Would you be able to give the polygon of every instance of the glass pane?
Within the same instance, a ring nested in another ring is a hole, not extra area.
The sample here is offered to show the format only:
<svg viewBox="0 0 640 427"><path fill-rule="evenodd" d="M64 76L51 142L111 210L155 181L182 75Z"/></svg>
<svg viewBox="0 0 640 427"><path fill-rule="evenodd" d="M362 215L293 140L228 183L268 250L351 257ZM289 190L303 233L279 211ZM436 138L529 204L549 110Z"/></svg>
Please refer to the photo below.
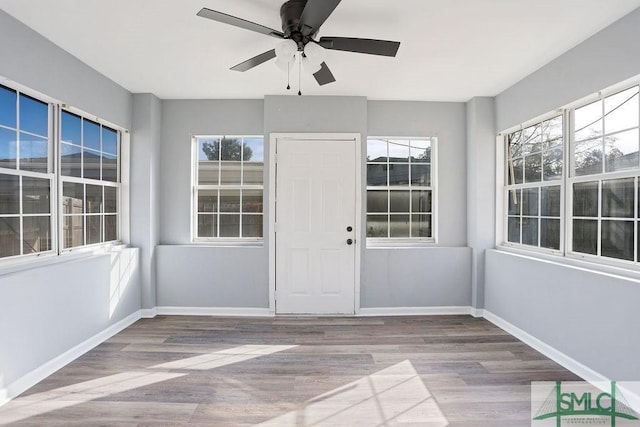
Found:
<svg viewBox="0 0 640 427"><path fill-rule="evenodd" d="M61 121L61 137L62 141L81 146L81 118L78 116L65 111L63 111Z"/></svg>
<svg viewBox="0 0 640 427"><path fill-rule="evenodd" d="M625 178L627 179L607 180L603 181L602 186L602 217L624 217L629 218L634 216L635 201L634 198L634 178Z"/></svg>
<svg viewBox="0 0 640 427"><path fill-rule="evenodd" d="M387 142L382 140L372 139L367 140L367 162L387 162Z"/></svg>
<svg viewBox="0 0 640 427"><path fill-rule="evenodd" d="M521 220L520 217L508 217L508 241L514 243L520 243L520 224Z"/></svg>
<svg viewBox="0 0 640 427"><path fill-rule="evenodd" d="M20 214L20 176L0 174L0 214Z"/></svg>
<svg viewBox="0 0 640 427"><path fill-rule="evenodd" d="M244 138L243 143L244 141L243 160L245 162L251 162L264 163L264 142L262 138Z"/></svg>
<svg viewBox="0 0 640 427"><path fill-rule="evenodd" d="M49 122L48 111L48 104L34 99L23 94L20 94L19 106L19 112L20 130L46 137L48 137L48 126Z"/></svg>
<svg viewBox="0 0 640 427"><path fill-rule="evenodd" d="M548 216L559 217L561 208L561 193L560 186L553 186L549 187L541 187L541 216Z"/></svg>
<svg viewBox="0 0 640 427"><path fill-rule="evenodd" d="M522 189L523 204L522 202L522 215L529 216L538 216L538 203L539 189L537 188Z"/></svg>
<svg viewBox="0 0 640 427"><path fill-rule="evenodd" d="M109 154L113 156L117 156L118 152L117 151L118 132L114 130L107 128L103 126L102 129L102 151Z"/></svg>
<svg viewBox="0 0 640 427"><path fill-rule="evenodd" d="M205 161L207 160L212 161L219 161L220 151L219 149L220 145L220 139L216 138L198 138L198 161Z"/></svg>
<svg viewBox="0 0 640 427"><path fill-rule="evenodd" d="M118 240L117 223L117 215L105 215L105 242L114 241Z"/></svg>
<svg viewBox="0 0 640 427"><path fill-rule="evenodd" d="M522 131L517 131L512 133L508 137L508 151L511 151L511 157L514 158L522 156L523 152L522 151L523 135Z"/></svg>
<svg viewBox="0 0 640 427"><path fill-rule="evenodd" d="M242 140L238 138L223 138L222 142L221 157L221 161L241 161Z"/></svg>
<svg viewBox="0 0 640 427"><path fill-rule="evenodd" d="M542 140L547 141L556 140L563 137L563 120L562 115L554 118L547 121L543 122L542 127Z"/></svg>
<svg viewBox="0 0 640 427"><path fill-rule="evenodd" d="M199 237L217 237L217 215L205 214L198 214L197 235Z"/></svg>
<svg viewBox="0 0 640 427"><path fill-rule="evenodd" d="M262 190L243 190L242 195L242 212L257 213L263 213L263 194Z"/></svg>
<svg viewBox="0 0 640 427"><path fill-rule="evenodd" d="M411 161L414 163L431 163L431 147L430 141L424 140L411 140Z"/></svg>
<svg viewBox="0 0 640 427"><path fill-rule="evenodd" d="M20 158L20 169L30 171L46 173L48 172L48 140L33 136L20 132L19 154Z"/></svg>
<svg viewBox="0 0 640 427"><path fill-rule="evenodd" d="M601 256L633 261L634 259L634 221L616 221L602 220L602 227Z"/></svg>
<svg viewBox="0 0 640 427"><path fill-rule="evenodd" d="M22 178L22 189L23 193L22 197L23 209L23 213L27 214L46 213L50 213L50 181L47 179L42 179L27 177L26 176Z"/></svg>
<svg viewBox="0 0 640 427"><path fill-rule="evenodd" d="M520 158L521 159L514 159L512 162L512 170L508 170L509 176L509 183L512 184L514 183L512 180L515 179L515 184L519 184L523 183L524 164L524 160ZM513 179L512 178L513 173Z"/></svg>
<svg viewBox="0 0 640 427"><path fill-rule="evenodd" d="M117 188L113 187L109 187L105 186L104 189L105 198L104 203L104 212L109 213L118 213L117 206L117 192L118 194Z"/></svg>
<svg viewBox="0 0 640 427"><path fill-rule="evenodd" d="M410 191L390 191L390 212L410 213Z"/></svg>
<svg viewBox="0 0 640 427"><path fill-rule="evenodd" d="M251 237L255 238L258 237L263 237L263 226L262 215L242 215L242 237Z"/></svg>
<svg viewBox="0 0 640 427"><path fill-rule="evenodd" d="M411 164L411 185L420 186L431 186L431 166L429 165Z"/></svg>
<svg viewBox="0 0 640 427"><path fill-rule="evenodd" d="M63 223L63 243L65 248L69 248L84 245L84 217L81 215L75 215L73 216L65 216Z"/></svg>
<svg viewBox="0 0 640 427"><path fill-rule="evenodd" d="M409 184L409 167L408 163L406 164L388 164L389 176L389 185L391 186L400 185L405 186Z"/></svg>
<svg viewBox="0 0 640 427"><path fill-rule="evenodd" d="M540 219L540 247L560 250L560 219Z"/></svg>
<svg viewBox="0 0 640 427"><path fill-rule="evenodd" d="M113 182L118 182L117 157L110 154L102 153L102 180Z"/></svg>
<svg viewBox="0 0 640 427"><path fill-rule="evenodd" d="M20 255L20 218L12 218L0 217L0 257L4 257Z"/></svg>
<svg viewBox="0 0 640 427"><path fill-rule="evenodd" d="M542 140L541 123L536 124L528 127L523 130L523 139L522 146L523 154L537 153L542 151Z"/></svg>
<svg viewBox="0 0 640 427"><path fill-rule="evenodd" d="M219 162L215 161L198 161L198 183L201 185L219 185Z"/></svg>
<svg viewBox="0 0 640 427"><path fill-rule="evenodd" d="M522 218L522 244L536 246L538 246L538 218Z"/></svg>
<svg viewBox="0 0 640 427"><path fill-rule="evenodd" d="M508 211L508 215L520 215L522 210L522 195L521 190L517 189L517 190L507 190L508 206L509 204Z"/></svg>
<svg viewBox="0 0 640 427"><path fill-rule="evenodd" d="M614 135L605 136L605 164L606 172L635 168L639 168L639 161L638 152L640 143L639 138L639 132L637 128L633 130L619 133Z"/></svg>
<svg viewBox="0 0 640 427"><path fill-rule="evenodd" d="M86 213L101 213L102 211L103 198L102 189L104 187L93 185L86 184L86 207L87 205Z"/></svg>
<svg viewBox="0 0 640 427"><path fill-rule="evenodd" d="M243 163L243 183L246 185L263 185L264 164L256 162L251 162L249 163Z"/></svg>
<svg viewBox="0 0 640 427"><path fill-rule="evenodd" d="M228 215L220 215L219 221L220 221L219 228L219 237L240 237L240 215L226 214Z"/></svg>
<svg viewBox="0 0 640 427"><path fill-rule="evenodd" d="M605 133L610 133L634 127L638 127L639 113L638 90L638 85L608 97L604 99L605 107Z"/></svg>
<svg viewBox="0 0 640 427"><path fill-rule="evenodd" d="M42 252L51 250L51 219L48 215L43 217L25 217L23 220L23 253L26 254Z"/></svg>
<svg viewBox="0 0 640 427"><path fill-rule="evenodd" d="M87 225L87 245L94 244L102 242L102 215L94 215L86 217Z"/></svg>
<svg viewBox="0 0 640 427"><path fill-rule="evenodd" d="M83 118L83 144L84 148L89 148L97 151L101 151L101 130L99 124Z"/></svg>
<svg viewBox="0 0 640 427"><path fill-rule="evenodd" d="M241 162L220 162L221 171L220 184L223 185L241 185Z"/></svg>
<svg viewBox="0 0 640 427"><path fill-rule="evenodd" d="M537 154L529 155L525 157L524 167L525 169L525 182L538 182L542 180L542 174L541 176L542 168L542 153Z"/></svg>
<svg viewBox="0 0 640 427"><path fill-rule="evenodd" d="M8 126L15 129L17 126L16 116L17 98L17 94L15 91L0 85L0 125Z"/></svg>
<svg viewBox="0 0 640 427"><path fill-rule="evenodd" d="M86 178L99 180L101 171L100 172L100 167L101 153L94 151L85 149L83 152L83 177Z"/></svg>
<svg viewBox="0 0 640 427"><path fill-rule="evenodd" d="M387 164L367 164L367 186L387 186Z"/></svg>
<svg viewBox="0 0 640 427"><path fill-rule="evenodd" d="M63 185L63 214L79 214L83 213L84 188L83 184L65 182Z"/></svg>
<svg viewBox="0 0 640 427"><path fill-rule="evenodd" d="M198 212L211 213L217 212L218 190L198 190Z"/></svg>
<svg viewBox="0 0 640 427"><path fill-rule="evenodd" d="M0 128L0 167L15 169L16 168L17 150L17 131ZM0 92L2 89L0 86Z"/></svg>
<svg viewBox="0 0 640 427"><path fill-rule="evenodd" d="M367 213L378 212L388 212L388 190L379 191L371 190L367 190Z"/></svg>
<svg viewBox="0 0 640 427"><path fill-rule="evenodd" d="M543 153L543 178L545 181L552 180L558 180L562 178L563 164L563 152L562 148L558 149L554 149Z"/></svg>
<svg viewBox="0 0 640 427"><path fill-rule="evenodd" d="M573 188L573 216L580 217L597 217L598 213L598 182L574 183Z"/></svg>
<svg viewBox="0 0 640 427"><path fill-rule="evenodd" d="M575 175L578 176L597 174L602 173L603 159L602 142L600 139L595 141L587 141L576 144Z"/></svg>
<svg viewBox="0 0 640 427"><path fill-rule="evenodd" d="M380 237L384 238L388 237L388 215L367 215L367 237Z"/></svg>
<svg viewBox="0 0 640 427"><path fill-rule="evenodd" d="M412 213L432 213L432 191L415 191L415 190L411 192L412 202Z"/></svg>
<svg viewBox="0 0 640 427"><path fill-rule="evenodd" d="M411 233L411 237L424 238L428 238L432 237L431 227L432 229L431 220L431 215L412 215Z"/></svg>
<svg viewBox="0 0 640 427"><path fill-rule="evenodd" d="M388 140L389 158L389 162L408 162L410 155L409 140Z"/></svg>
<svg viewBox="0 0 640 427"><path fill-rule="evenodd" d="M220 195L219 206L220 212L240 212L240 190L220 190Z"/></svg>
<svg viewBox="0 0 640 427"><path fill-rule="evenodd" d="M61 143L61 171L62 175L76 177L81 177L81 148L72 145Z"/></svg>
<svg viewBox="0 0 640 427"><path fill-rule="evenodd" d="M410 237L409 215L390 215L390 237L400 238L405 237Z"/></svg>
<svg viewBox="0 0 640 427"><path fill-rule="evenodd" d="M587 220L573 219L573 251L576 252L597 255L598 224L597 220Z"/></svg>
<svg viewBox="0 0 640 427"><path fill-rule="evenodd" d="M575 110L575 125L574 129L576 141L590 139L602 135L603 129L602 115L603 113L602 109L603 107L602 102L600 100Z"/></svg>

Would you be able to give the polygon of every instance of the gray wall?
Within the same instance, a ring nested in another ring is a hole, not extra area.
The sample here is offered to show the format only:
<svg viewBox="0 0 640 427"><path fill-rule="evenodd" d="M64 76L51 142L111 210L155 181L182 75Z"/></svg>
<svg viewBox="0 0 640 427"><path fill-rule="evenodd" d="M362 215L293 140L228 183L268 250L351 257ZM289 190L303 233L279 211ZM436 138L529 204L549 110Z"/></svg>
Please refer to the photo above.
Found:
<svg viewBox="0 0 640 427"><path fill-rule="evenodd" d="M140 309L140 281L137 267L138 251L133 248L112 254L101 255L69 261L69 255L46 265L38 262L24 266L21 272L4 268L0 272L0 396L4 386L10 389L25 375ZM121 126L129 128L131 124L132 98L128 92L0 10L0 75L39 92Z"/></svg>
<svg viewBox="0 0 640 427"><path fill-rule="evenodd" d="M497 96L496 101L496 129L501 131L548 112L636 75L640 72L640 11L640 7L559 57Z"/></svg>
<svg viewBox="0 0 640 427"><path fill-rule="evenodd" d="M619 381L640 381L640 311L637 306L640 299L640 282L551 262L491 250L487 252L486 309L601 374Z"/></svg>
<svg viewBox="0 0 640 427"><path fill-rule="evenodd" d="M597 371L616 380L640 380L639 312L637 307L640 300L640 287L637 282L582 269L490 251L488 255L485 279L485 305L487 310ZM561 56L496 97L497 129L504 129L603 89L640 73L640 8L628 15Z"/></svg>

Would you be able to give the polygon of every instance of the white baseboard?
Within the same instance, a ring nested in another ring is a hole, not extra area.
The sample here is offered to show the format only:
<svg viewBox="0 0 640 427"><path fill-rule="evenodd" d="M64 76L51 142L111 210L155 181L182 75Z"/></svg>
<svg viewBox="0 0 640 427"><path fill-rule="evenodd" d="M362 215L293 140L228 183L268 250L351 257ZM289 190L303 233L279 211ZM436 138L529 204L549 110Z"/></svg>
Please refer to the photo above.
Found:
<svg viewBox="0 0 640 427"><path fill-rule="evenodd" d="M451 315L470 315L472 308L468 306L442 306L440 307L389 307L367 308L361 308L357 315L365 317L374 316L410 316Z"/></svg>
<svg viewBox="0 0 640 427"><path fill-rule="evenodd" d="M40 366L13 382L7 385L5 389L0 389L0 406L11 400L76 359L121 331L137 321L141 318L141 311L137 311L105 329L90 338Z"/></svg>
<svg viewBox="0 0 640 427"><path fill-rule="evenodd" d="M217 307L180 307L163 306L155 308L158 315L174 315L197 316L231 316L254 317L273 317L274 314L267 308L253 308Z"/></svg>
<svg viewBox="0 0 640 427"><path fill-rule="evenodd" d="M144 318L153 318L158 314L157 311L157 307L153 307L152 309L142 309L141 312L141 317Z"/></svg>
<svg viewBox="0 0 640 427"><path fill-rule="evenodd" d="M470 314L474 317L479 318L483 318L485 310L472 307L471 308L471 312Z"/></svg>

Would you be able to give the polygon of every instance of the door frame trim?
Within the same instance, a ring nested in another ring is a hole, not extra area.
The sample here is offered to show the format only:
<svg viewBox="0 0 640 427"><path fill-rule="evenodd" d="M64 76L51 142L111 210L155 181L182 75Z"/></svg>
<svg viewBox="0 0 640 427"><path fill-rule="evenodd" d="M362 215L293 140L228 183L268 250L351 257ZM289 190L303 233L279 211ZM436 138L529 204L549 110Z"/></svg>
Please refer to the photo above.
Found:
<svg viewBox="0 0 640 427"><path fill-rule="evenodd" d="M275 227L277 190L276 165L277 142L282 139L351 141L355 141L355 163L354 167L356 195L355 206L355 231L354 291L354 314L358 314L360 310L360 292L361 256L364 246L364 234L361 228L363 215L362 208L362 146L360 133L271 133L269 137L269 162L268 225L269 281L269 313L276 315L276 232Z"/></svg>

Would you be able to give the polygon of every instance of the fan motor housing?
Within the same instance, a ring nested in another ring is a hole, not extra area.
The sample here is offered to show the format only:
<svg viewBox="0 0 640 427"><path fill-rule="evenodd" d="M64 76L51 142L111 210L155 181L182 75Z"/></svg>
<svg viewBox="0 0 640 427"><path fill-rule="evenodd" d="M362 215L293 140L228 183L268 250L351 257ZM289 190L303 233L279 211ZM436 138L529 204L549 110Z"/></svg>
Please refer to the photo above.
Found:
<svg viewBox="0 0 640 427"><path fill-rule="evenodd" d="M305 40L300 31L300 19L308 0L290 0L281 5L280 14L282 22L282 29L285 37L293 39L300 47L301 43L303 47L309 39Z"/></svg>

